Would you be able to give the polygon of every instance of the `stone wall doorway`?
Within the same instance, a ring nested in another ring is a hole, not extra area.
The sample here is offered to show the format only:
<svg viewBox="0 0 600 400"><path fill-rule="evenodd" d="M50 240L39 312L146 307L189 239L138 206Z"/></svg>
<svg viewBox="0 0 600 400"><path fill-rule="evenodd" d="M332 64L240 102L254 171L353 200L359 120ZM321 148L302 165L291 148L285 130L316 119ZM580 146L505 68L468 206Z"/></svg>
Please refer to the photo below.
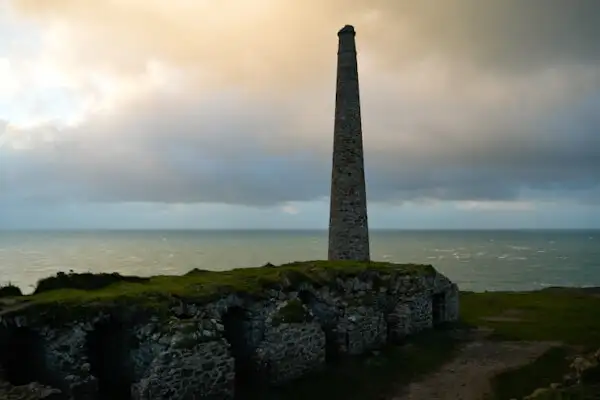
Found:
<svg viewBox="0 0 600 400"><path fill-rule="evenodd" d="M432 300L432 309L433 325L435 326L445 322L446 310L446 298L445 293L437 293L433 295Z"/></svg>

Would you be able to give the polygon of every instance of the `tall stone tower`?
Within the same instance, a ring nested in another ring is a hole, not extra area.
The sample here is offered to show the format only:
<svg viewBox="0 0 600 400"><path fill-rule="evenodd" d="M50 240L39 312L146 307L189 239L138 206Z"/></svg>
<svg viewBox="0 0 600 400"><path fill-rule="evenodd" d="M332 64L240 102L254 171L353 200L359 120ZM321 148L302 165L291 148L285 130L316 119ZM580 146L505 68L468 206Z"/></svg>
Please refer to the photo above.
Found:
<svg viewBox="0 0 600 400"><path fill-rule="evenodd" d="M370 259L365 180L358 75L354 27L346 24L338 33L339 38L334 132L334 137L331 194L328 260L349 260L366 261Z"/></svg>

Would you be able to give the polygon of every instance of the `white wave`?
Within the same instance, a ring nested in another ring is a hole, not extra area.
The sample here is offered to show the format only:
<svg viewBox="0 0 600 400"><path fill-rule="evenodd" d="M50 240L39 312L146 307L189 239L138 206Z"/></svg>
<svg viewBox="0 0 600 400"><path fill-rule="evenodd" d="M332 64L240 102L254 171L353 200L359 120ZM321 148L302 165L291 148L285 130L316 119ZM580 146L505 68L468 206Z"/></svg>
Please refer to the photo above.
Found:
<svg viewBox="0 0 600 400"><path fill-rule="evenodd" d="M514 250L522 251L523 250L531 250L531 248L526 246L517 246L509 245L508 247Z"/></svg>

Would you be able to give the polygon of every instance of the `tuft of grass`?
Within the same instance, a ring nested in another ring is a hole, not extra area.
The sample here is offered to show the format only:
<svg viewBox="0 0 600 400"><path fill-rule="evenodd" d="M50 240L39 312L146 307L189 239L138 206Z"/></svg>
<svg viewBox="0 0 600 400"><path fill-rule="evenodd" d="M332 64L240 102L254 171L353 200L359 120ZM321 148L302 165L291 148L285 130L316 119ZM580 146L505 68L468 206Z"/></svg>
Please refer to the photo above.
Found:
<svg viewBox="0 0 600 400"><path fill-rule="evenodd" d="M20 288L16 286L9 282L8 284L0 286L0 298L15 297L19 297L23 295Z"/></svg>

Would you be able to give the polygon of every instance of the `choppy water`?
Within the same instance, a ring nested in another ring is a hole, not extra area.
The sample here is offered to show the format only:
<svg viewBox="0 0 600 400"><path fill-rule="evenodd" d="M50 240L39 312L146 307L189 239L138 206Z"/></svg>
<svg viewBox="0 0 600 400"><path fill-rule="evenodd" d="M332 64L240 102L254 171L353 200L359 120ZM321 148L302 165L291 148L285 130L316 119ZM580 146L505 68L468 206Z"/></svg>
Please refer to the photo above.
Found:
<svg viewBox="0 0 600 400"><path fill-rule="evenodd" d="M89 232L0 232L0 283L12 282L28 293L37 280L60 271L95 272L106 271L137 275L182 274L193 268L216 270L264 265L267 261L276 264L292 261L327 258L327 231L139 231ZM558 285L567 286L600 286L600 231L375 231L370 234L372 259L399 262L430 263L457 283L464 290L526 290Z"/></svg>

